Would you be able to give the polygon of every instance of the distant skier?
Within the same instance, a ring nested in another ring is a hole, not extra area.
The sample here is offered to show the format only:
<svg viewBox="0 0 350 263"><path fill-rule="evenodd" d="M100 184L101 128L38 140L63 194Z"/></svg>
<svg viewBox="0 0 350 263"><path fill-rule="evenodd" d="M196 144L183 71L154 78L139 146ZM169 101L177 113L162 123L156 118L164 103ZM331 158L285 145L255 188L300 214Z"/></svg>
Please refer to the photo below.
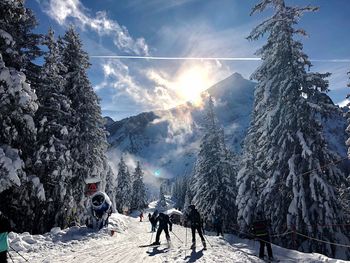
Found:
<svg viewBox="0 0 350 263"><path fill-rule="evenodd" d="M139 216L140 220L141 223L143 220L143 212L141 212Z"/></svg>
<svg viewBox="0 0 350 263"><path fill-rule="evenodd" d="M223 236L222 224L223 226L223 221L220 215L216 214L214 217L213 221L213 225L217 233L217 236L221 235L223 238L224 234Z"/></svg>
<svg viewBox="0 0 350 263"><path fill-rule="evenodd" d="M206 244L202 231L203 224L199 213L193 204L188 207L189 209L189 213L187 216L187 220L190 221L191 230L192 234L192 242L191 249L194 249L196 246L195 231L197 230L202 242L203 246L203 247L206 251Z"/></svg>
<svg viewBox="0 0 350 263"><path fill-rule="evenodd" d="M11 230L10 222L9 221L7 217L5 216L0 212L0 262L3 263L7 263L7 256L9 244L8 243L8 234Z"/></svg>
<svg viewBox="0 0 350 263"><path fill-rule="evenodd" d="M258 211L254 221L253 223L252 230L255 235L259 241L260 243L259 258L263 259L264 257L264 248L266 244L269 260L273 260L273 255L271 246L270 242L269 229L268 229L270 224L269 224L268 220L266 220L261 211Z"/></svg>
<svg viewBox="0 0 350 263"><path fill-rule="evenodd" d="M156 235L156 241L151 245L160 245L159 239L160 241L160 235L163 230L164 230L168 244L170 242L170 238L169 231L172 231L172 224L170 220L168 215L166 215L163 213L159 213L159 214L155 221L155 223L156 225L158 221L159 222L159 226ZM169 229L168 231L168 224L169 225Z"/></svg>

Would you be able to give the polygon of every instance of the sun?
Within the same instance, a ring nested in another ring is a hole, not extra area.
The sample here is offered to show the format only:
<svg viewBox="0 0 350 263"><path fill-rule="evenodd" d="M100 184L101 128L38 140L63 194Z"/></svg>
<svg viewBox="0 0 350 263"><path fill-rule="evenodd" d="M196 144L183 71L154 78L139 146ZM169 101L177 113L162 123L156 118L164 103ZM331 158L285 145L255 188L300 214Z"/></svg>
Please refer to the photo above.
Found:
<svg viewBox="0 0 350 263"><path fill-rule="evenodd" d="M199 107L202 103L201 93L209 87L210 80L209 75L207 69L199 66L194 66L182 71L178 78L176 82L176 91L181 100L188 101Z"/></svg>

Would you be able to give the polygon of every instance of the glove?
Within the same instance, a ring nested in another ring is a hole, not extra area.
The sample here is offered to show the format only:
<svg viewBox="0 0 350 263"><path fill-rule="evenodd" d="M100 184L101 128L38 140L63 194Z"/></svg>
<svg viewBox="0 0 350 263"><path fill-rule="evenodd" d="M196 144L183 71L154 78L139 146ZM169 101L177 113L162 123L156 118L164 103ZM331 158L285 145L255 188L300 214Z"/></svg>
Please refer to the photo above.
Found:
<svg viewBox="0 0 350 263"><path fill-rule="evenodd" d="M172 232L172 226L169 227L170 232Z"/></svg>

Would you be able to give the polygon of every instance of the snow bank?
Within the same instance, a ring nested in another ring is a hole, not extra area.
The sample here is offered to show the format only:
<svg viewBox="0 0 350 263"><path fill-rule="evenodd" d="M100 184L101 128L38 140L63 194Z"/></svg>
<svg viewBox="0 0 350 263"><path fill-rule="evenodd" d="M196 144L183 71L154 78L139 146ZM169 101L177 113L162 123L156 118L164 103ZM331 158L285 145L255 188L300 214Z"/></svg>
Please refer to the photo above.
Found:
<svg viewBox="0 0 350 263"><path fill-rule="evenodd" d="M100 231L95 231L85 226L76 226L64 229L57 227L52 228L50 232L46 233L43 235L32 235L27 232L19 234L13 232L9 233L9 240L10 246L14 249L19 252L29 253L32 252L36 253L40 253L44 250L51 249L57 249L57 247L61 247L60 250L66 247L70 248L78 242L83 241L88 241L92 239L106 238L110 238L111 229L115 232L120 233L124 232L127 228L126 217L117 213L110 215L108 228L101 229Z"/></svg>

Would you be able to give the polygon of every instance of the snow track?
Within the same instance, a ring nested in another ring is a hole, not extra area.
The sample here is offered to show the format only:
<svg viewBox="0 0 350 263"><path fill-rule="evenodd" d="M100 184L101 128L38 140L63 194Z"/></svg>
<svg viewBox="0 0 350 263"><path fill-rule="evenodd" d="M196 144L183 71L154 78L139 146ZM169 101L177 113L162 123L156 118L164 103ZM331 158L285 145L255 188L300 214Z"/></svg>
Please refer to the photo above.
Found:
<svg viewBox="0 0 350 263"><path fill-rule="evenodd" d="M189 249L191 242L191 231L187 228L187 246L178 239L170 232L172 244L169 249L167 245L164 232L161 235L161 245L156 247L139 247L155 241L155 234L150 233L151 226L148 221L140 222L138 218L126 217L119 215L112 215L116 218L121 218L124 225L117 233L112 236L108 235L104 229L97 233L89 232L81 228L70 229L65 231L62 237L58 239L57 234L31 236L20 234L10 243L14 246L21 247L18 240L22 240L22 246L27 248L19 252L31 262L37 263L102 263L106 262L111 263L148 263L168 263L173 262L177 263L188 262L222 263L237 262L241 263L256 262L265 262L256 257L258 251L258 243L251 240L240 239L232 235L226 235L227 240L214 236L206 236L212 246L207 242L208 251L203 251L199 237L197 235L197 248L194 250ZM338 260L331 259L319 254L309 254L281 248L277 246L273 246L274 255L282 262L346 262ZM173 229L174 233L184 242L186 241L186 228L174 224ZM15 262L26 262L14 252L10 252ZM36 240L29 246L23 245L24 240ZM47 241L50 235L51 241Z"/></svg>

